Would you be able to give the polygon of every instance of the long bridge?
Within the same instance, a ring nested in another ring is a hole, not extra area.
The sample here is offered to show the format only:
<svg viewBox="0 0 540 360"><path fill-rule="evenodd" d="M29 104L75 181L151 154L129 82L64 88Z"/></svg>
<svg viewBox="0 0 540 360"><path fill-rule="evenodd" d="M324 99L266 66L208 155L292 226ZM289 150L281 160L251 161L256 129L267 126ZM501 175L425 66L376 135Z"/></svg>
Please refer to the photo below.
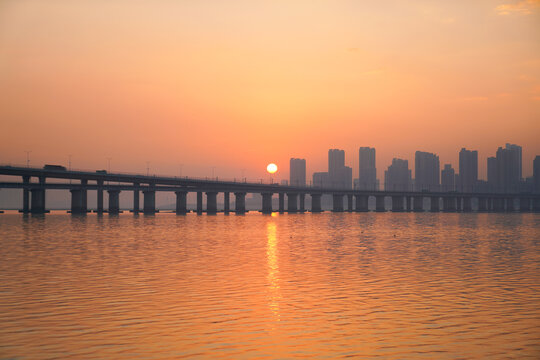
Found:
<svg viewBox="0 0 540 360"><path fill-rule="evenodd" d="M133 193L132 213L156 214L155 196L157 191L174 192L176 196L176 214L184 214L188 212L187 203L187 193L196 193L197 202L196 213L214 214L218 212L217 193L224 193L223 213L233 212L241 214L246 212L246 193L257 193L262 195L261 212L266 213L273 213L272 198L274 194L278 194L279 199L277 212L322 212L321 197L326 194L332 196L332 211L337 212L349 211L362 212L368 211L368 201L370 197L375 197L376 211L386 211L384 198L391 198L391 210L396 212L409 211L453 212L457 211L500 212L540 212L540 194L534 193L431 192L339 189L301 186L288 186L240 181L225 181L179 177L158 176L111 173L103 171L73 171L60 167L35 168L12 166L0 166L0 175L18 177L21 181L9 182L0 182L0 188L23 189L22 213L42 214L46 212L46 189L62 189L71 191L71 214L83 214L88 212L87 199L88 190L97 190L97 213L117 214L121 212L119 204L119 195L121 191L129 191ZM306 195L311 196L311 209L306 209L305 204ZM230 193L235 195L235 209L230 208ZM108 191L108 208L104 208L104 191ZM424 209L424 197L429 199L428 209ZM142 191L144 208L140 209L140 195ZM206 194L206 209L203 209L203 198ZM473 209L473 198L477 206ZM285 197L287 197L287 207L285 207ZM70 182L57 182L63 179ZM56 182L47 182L54 178ZM346 198L347 207L343 206Z"/></svg>

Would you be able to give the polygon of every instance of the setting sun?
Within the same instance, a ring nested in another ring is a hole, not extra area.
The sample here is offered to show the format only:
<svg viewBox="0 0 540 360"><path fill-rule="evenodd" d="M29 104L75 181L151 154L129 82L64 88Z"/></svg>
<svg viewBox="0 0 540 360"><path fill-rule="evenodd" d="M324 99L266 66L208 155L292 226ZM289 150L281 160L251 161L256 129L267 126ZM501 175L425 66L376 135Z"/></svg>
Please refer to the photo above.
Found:
<svg viewBox="0 0 540 360"><path fill-rule="evenodd" d="M267 172L271 174L274 174L278 169L277 165L273 163L270 163L267 167Z"/></svg>

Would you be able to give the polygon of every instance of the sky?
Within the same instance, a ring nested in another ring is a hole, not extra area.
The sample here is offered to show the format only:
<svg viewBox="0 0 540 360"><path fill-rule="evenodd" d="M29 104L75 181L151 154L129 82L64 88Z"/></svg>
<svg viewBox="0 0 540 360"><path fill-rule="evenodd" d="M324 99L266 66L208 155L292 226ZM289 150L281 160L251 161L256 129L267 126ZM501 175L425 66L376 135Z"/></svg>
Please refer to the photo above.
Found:
<svg viewBox="0 0 540 360"><path fill-rule="evenodd" d="M376 147L378 176L381 180L393 157L408 159L413 170L415 150L434 152L440 156L441 169L446 162L458 167L458 151L463 147L479 151L480 178L485 178L486 158L508 142L523 146L523 176L531 176L533 156L540 155L540 0L414 1L291 0L285 1L231 0L227 1L49 0L0 0L0 164L26 164L28 150L31 165L64 164L79 169L107 169L126 172L166 174L204 176L267 178L266 165L274 161L279 168L276 178L288 178L289 157L306 158L308 173L327 170L327 150L333 147L346 150L346 164L353 167L353 176L358 177L358 147Z"/></svg>

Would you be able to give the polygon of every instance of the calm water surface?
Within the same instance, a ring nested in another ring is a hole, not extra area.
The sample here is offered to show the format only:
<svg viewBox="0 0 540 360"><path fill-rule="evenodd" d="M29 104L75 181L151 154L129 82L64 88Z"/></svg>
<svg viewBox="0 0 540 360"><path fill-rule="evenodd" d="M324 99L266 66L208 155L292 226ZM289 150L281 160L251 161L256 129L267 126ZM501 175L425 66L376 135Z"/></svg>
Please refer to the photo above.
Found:
<svg viewBox="0 0 540 360"><path fill-rule="evenodd" d="M159 358L337 358L341 357L455 359L540 358L540 214L434 214L428 213L300 214L265 216L260 214L203 216L164 214L135 217L129 213L115 217L90 215L82 217L51 213L41 218L9 213L0 215L0 359L89 358Z"/></svg>

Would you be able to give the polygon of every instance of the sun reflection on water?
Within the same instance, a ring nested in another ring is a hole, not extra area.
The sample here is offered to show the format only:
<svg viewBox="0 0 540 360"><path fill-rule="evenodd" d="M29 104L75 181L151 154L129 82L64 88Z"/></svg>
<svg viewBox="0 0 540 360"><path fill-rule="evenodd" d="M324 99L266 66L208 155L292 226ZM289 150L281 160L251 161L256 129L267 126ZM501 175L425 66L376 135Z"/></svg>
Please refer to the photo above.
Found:
<svg viewBox="0 0 540 360"><path fill-rule="evenodd" d="M277 243L276 226L275 222L269 222L267 225L267 258L268 276L267 274L268 286L269 307L278 322L280 318L279 306L281 298L279 279L279 271L278 258Z"/></svg>

